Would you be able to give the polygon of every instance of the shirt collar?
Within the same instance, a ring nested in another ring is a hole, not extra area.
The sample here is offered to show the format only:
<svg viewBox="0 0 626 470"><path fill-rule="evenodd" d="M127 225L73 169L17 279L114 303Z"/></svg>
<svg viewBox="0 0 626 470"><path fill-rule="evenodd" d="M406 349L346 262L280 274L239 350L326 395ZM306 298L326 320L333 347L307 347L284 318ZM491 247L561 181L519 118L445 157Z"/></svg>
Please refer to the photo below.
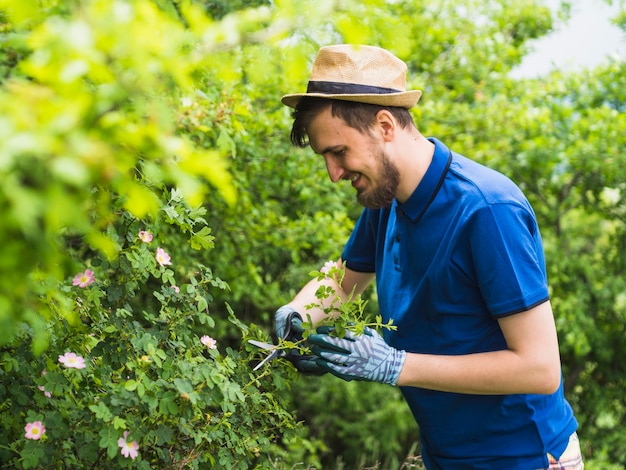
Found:
<svg viewBox="0 0 626 470"><path fill-rule="evenodd" d="M407 201L401 204L395 201L398 211L409 217L412 222L416 223L432 202L443 182L443 180L451 161L452 155L449 149L441 142L434 138L427 138L435 145L435 149L432 160L424 176L415 190L407 200Z"/></svg>

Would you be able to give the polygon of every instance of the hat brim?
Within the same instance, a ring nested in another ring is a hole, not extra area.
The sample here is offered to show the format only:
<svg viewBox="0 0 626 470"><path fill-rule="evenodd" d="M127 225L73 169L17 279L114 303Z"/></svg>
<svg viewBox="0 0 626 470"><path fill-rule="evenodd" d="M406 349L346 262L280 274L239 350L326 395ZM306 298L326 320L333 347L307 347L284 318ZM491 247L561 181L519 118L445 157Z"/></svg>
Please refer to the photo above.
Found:
<svg viewBox="0 0 626 470"><path fill-rule="evenodd" d="M284 105L295 108L303 97L313 97L356 102L385 106L401 107L409 109L417 104L423 92L419 90L412 90L403 92L379 94L337 94L309 93L289 94L285 95L280 99Z"/></svg>

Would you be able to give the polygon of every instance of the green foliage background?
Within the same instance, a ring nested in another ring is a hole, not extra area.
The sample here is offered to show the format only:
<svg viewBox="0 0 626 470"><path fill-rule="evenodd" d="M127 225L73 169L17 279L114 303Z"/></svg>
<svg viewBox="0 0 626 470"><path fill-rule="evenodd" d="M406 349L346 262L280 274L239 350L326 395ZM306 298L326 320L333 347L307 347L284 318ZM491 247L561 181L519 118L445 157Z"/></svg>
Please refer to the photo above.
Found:
<svg viewBox="0 0 626 470"><path fill-rule="evenodd" d="M626 469L625 367L621 358L626 351L625 206L626 73L623 60L613 59L592 70L567 74L557 71L542 79L511 80L509 73L528 51L529 41L550 32L554 20L545 6L536 1L325 1L57 0L0 1L0 241L4 250L0 263L0 464L20 468L102 468L114 466L177 468L354 468L378 465L392 469L417 460L419 431L395 388L298 376L288 363L252 373L259 352L246 344L248 338L270 339L274 309L286 302L323 262L337 257L360 209L349 187L331 185L322 162L308 151L289 147L290 111L278 102L282 93L305 89L311 59L320 45L342 42L375 44L389 49L409 64L411 86L425 92L413 115L422 133L438 137L456 151L503 171L521 186L535 208L544 237L554 309L559 331L567 397L576 409L587 469ZM140 444L138 460L122 458L116 441L125 429ZM68 350L85 356L87 369L62 369L56 358ZM48 429L41 441L25 440L23 426L39 419ZM97 282L83 289L71 285L75 273L93 269ZM171 254L172 266L158 266L154 257L157 246ZM198 341L206 333L217 340L217 349L209 350ZM139 229L155 235L150 245L137 240ZM368 311L376 315L376 298L370 289Z"/></svg>

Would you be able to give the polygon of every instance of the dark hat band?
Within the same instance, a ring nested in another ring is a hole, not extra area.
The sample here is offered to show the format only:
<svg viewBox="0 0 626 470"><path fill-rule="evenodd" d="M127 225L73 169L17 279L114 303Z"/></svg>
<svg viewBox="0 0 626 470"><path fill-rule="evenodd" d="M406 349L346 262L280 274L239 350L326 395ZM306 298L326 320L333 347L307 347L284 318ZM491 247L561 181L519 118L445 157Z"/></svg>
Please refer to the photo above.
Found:
<svg viewBox="0 0 626 470"><path fill-rule="evenodd" d="M307 93L317 93L335 95L333 94L342 95L375 94L385 94L400 93L404 90L397 90L388 88L366 85L337 82L321 81L309 81L307 88Z"/></svg>

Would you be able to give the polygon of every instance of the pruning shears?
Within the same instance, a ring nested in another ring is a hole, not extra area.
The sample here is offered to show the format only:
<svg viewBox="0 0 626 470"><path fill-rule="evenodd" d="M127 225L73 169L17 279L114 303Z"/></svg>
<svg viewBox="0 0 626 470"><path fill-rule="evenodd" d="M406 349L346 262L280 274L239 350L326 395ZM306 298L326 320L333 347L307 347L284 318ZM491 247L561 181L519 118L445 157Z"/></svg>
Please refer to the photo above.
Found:
<svg viewBox="0 0 626 470"><path fill-rule="evenodd" d="M285 356L286 352L274 345L269 343L258 341L250 339L248 342L253 345L265 350L271 351L262 361L253 368L253 371L255 371L262 367L265 364L270 362L279 357Z"/></svg>
<svg viewBox="0 0 626 470"><path fill-rule="evenodd" d="M302 339L302 332L304 331L302 327L302 320L297 312L293 312L287 319L286 324L286 329L282 340L295 340ZM265 364L270 362L279 357L287 356L287 352L283 349L279 349L276 345L255 340L248 340L249 343L267 351L271 351L268 356L253 368L253 372L257 370Z"/></svg>

